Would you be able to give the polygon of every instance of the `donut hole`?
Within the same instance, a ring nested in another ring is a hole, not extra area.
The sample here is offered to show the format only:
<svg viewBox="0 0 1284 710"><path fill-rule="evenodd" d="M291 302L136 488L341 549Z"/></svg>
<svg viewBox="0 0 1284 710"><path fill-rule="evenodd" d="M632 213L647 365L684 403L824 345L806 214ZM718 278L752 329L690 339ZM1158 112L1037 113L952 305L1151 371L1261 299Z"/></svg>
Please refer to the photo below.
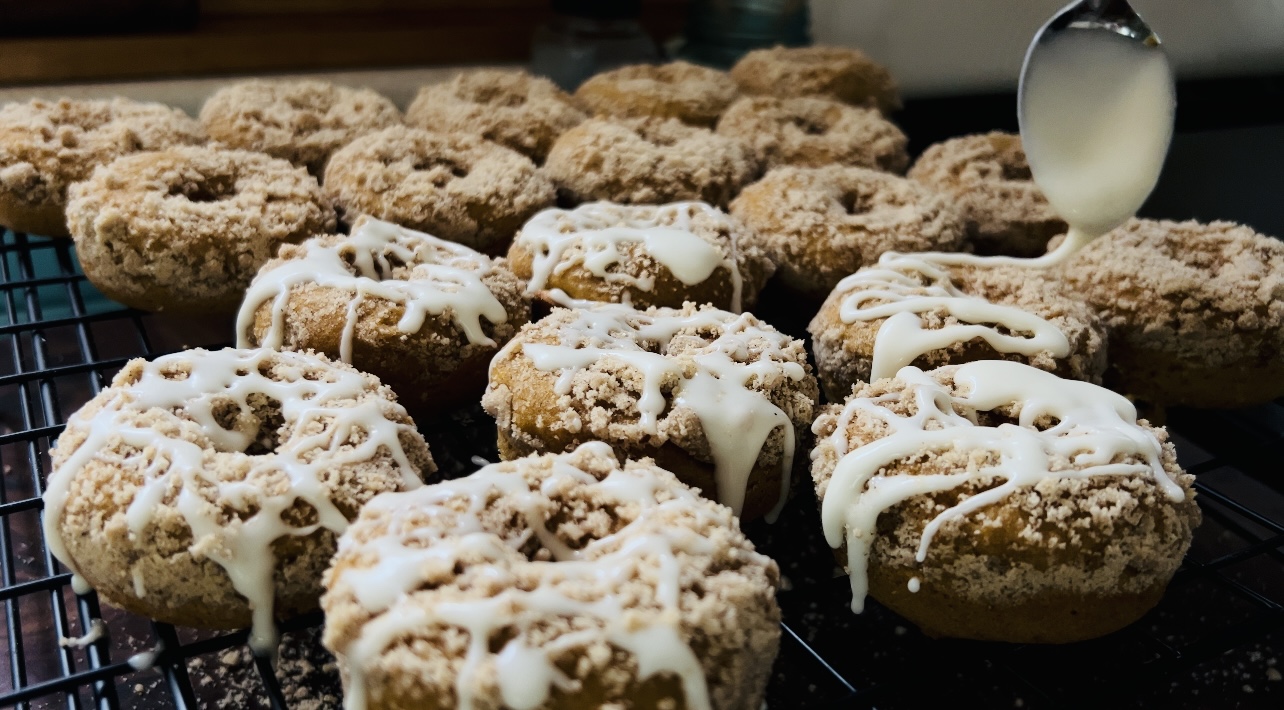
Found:
<svg viewBox="0 0 1284 710"><path fill-rule="evenodd" d="M525 105L528 98L523 94L517 93L504 86L483 85L472 88L470 99L478 103L485 104L490 106L515 108Z"/></svg>
<svg viewBox="0 0 1284 710"><path fill-rule="evenodd" d="M797 115L789 117L789 125L792 125L803 133L809 135L822 135L828 132L830 126L828 122L818 117L810 116L802 116Z"/></svg>
<svg viewBox="0 0 1284 710"><path fill-rule="evenodd" d="M171 186L168 192L169 197L181 197L195 203L215 203L236 195L236 186L234 178L230 175L216 175L214 176L203 176L197 180L185 181Z"/></svg>
<svg viewBox="0 0 1284 710"><path fill-rule="evenodd" d="M467 177L469 173L467 166L448 157L440 156L427 156L416 161L413 165L414 171L427 173L429 181L434 185L439 187L445 185L453 179Z"/></svg>
<svg viewBox="0 0 1284 710"><path fill-rule="evenodd" d="M874 207L874 201L871 195L856 191L845 191L839 197L839 203L844 211L849 215L854 215L865 214L871 211Z"/></svg>

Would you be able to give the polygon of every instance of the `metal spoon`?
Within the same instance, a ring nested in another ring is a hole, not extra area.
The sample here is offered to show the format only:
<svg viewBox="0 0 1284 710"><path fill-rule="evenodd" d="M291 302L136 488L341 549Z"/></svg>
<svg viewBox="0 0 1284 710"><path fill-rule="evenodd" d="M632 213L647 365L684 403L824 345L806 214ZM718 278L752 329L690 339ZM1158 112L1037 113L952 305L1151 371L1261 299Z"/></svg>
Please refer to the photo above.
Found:
<svg viewBox="0 0 1284 710"><path fill-rule="evenodd" d="M1066 248L1055 260L1051 253L1038 261L1054 262L1135 214L1156 184L1172 134L1175 93L1171 72L1157 36L1125 0L1079 0L1064 7L1038 31L1026 55L1018 92L1018 120L1032 175L1061 217L1072 225Z"/></svg>

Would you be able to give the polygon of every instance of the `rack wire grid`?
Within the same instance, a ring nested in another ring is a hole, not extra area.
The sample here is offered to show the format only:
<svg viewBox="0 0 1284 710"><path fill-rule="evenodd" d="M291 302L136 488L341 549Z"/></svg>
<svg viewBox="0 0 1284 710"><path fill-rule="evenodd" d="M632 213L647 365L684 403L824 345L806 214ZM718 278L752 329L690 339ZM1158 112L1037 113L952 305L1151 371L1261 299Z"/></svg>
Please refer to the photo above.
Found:
<svg viewBox="0 0 1284 710"><path fill-rule="evenodd" d="M1246 410L1222 412L1174 411L1168 419L1184 466L1195 474L1205 518L1184 564L1158 608L1128 628L1098 641L1046 647L929 639L876 603L859 617L849 611L850 592L815 524L815 501L804 492L775 526L754 525L748 530L760 548L780 561L787 582L779 597L784 617L782 648L769 688L768 707L914 707L941 701L984 707L1110 707L1164 704L1180 707L1280 707L1284 689L1275 655L1284 648L1284 481L1279 453L1284 446L1284 406L1278 403ZM7 670L0 670L0 705L24 708L327 708L341 705L338 673L318 641L320 614L287 621L281 659L275 668L247 652L245 632L196 631L153 622L101 604L94 594L75 595L70 576L52 557L41 536L41 494L49 466L49 451L67 416L101 389L130 357L154 357L187 346L224 346L231 324L177 319L129 310L107 300L85 280L68 241L33 238L7 230L0 248L4 316L0 331L0 569L1 639ZM474 455L494 459L494 435L489 420L476 409L425 432L449 476L468 472ZM100 622L106 631L98 639L89 633Z"/></svg>

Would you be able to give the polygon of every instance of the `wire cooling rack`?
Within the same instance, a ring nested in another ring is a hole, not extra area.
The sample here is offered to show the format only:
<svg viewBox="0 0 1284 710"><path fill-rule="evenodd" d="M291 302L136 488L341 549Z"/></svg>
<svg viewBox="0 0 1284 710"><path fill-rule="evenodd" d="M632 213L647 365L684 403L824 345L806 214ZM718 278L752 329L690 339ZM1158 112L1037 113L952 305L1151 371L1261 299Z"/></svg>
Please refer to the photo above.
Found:
<svg viewBox="0 0 1284 710"><path fill-rule="evenodd" d="M1172 411L1169 420L1183 465L1196 474L1205 519L1185 563L1159 607L1131 627L1103 639L1056 648L932 640L875 603L860 617L849 612L849 590L818 530L815 501L804 492L776 525L754 524L749 531L761 549L780 561L787 583L779 596L784 616L782 650L770 683L770 708L917 707L935 701L986 707L1178 706L1280 708L1284 690L1284 568L1284 407L1277 403L1249 410L1226 412ZM318 642L319 614L288 621L280 661L275 668L248 653L245 633L198 631L157 623L100 604L93 594L78 596L41 538L41 494L49 466L48 451L68 415L94 395L128 359L197 346L226 346L230 322L167 318L124 309L101 296L83 277L68 243L6 232L0 250L0 464L4 468L0 499L0 640L6 668L0 670L0 706L26 708L337 708L341 703L337 672ZM493 425L479 410L464 412L427 434L447 475L467 473L473 454L494 460Z"/></svg>

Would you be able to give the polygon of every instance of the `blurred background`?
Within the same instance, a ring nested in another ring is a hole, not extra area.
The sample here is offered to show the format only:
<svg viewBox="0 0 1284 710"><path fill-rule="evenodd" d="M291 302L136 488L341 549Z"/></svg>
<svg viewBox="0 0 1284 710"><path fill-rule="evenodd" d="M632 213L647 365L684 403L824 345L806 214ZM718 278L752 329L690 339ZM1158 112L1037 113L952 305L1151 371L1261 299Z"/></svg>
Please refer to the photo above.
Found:
<svg viewBox="0 0 1284 710"><path fill-rule="evenodd" d="M195 113L208 93L232 76L317 74L340 83L373 87L404 107L419 86L449 77L453 66L526 65L571 89L591 73L620 64L677 57L725 67L751 48L776 44L824 43L858 47L890 68L908 101L895 118L910 137L912 153L949 135L1016 127L1014 92L1025 48L1037 28L1064 3L1058 0L412 0L0 0L0 102L38 97L126 95L165 102ZM1275 194L1284 182L1284 0L1131 0L1163 39L1179 75L1178 135L1162 183L1144 213L1157 216L1238 219L1269 233L1284 234L1284 210L1274 207Z"/></svg>

